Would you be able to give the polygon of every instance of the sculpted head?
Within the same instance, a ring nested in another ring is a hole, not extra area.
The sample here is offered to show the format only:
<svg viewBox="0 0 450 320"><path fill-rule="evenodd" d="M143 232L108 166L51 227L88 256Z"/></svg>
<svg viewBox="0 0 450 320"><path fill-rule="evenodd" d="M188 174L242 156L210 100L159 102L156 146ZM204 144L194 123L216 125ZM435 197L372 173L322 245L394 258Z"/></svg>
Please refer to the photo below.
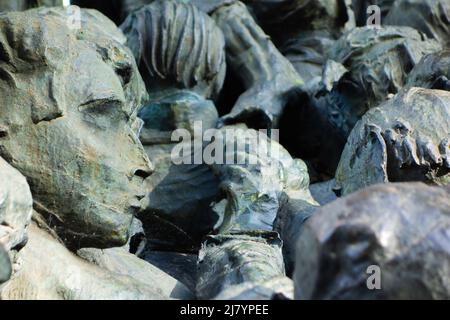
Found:
<svg viewBox="0 0 450 320"><path fill-rule="evenodd" d="M31 220L32 212L32 198L30 190L25 178L17 170L13 168L0 157L0 251L0 285L9 279L12 273L12 267L11 263L17 262L16 257L16 252L23 248L28 239L27 234L27 228Z"/></svg>
<svg viewBox="0 0 450 320"><path fill-rule="evenodd" d="M381 105L368 111L356 125L353 129L349 137L336 172L336 190L345 195L377 183L419 181L432 185L446 186L450 184L450 141L449 137L450 119L450 92L446 91L413 87L405 89Z"/></svg>
<svg viewBox="0 0 450 320"><path fill-rule="evenodd" d="M139 209L143 181L151 172L151 165L137 137L138 122L136 114L146 95L143 82L139 75L132 55L124 45L125 39L122 34L108 19L93 11L81 11L81 29L68 24L69 18L63 9L36 9L20 13L10 13L0 14L0 156L21 172L28 180L36 209L46 218L47 222L67 244L78 247L83 246L105 247L124 244L127 239L132 216Z"/></svg>
<svg viewBox="0 0 450 320"><path fill-rule="evenodd" d="M7 250L17 250L24 246L27 241L27 236L26 229L31 220L32 212L32 196L26 180L17 170L13 168L0 157L0 245Z"/></svg>
<svg viewBox="0 0 450 320"><path fill-rule="evenodd" d="M220 91L224 82L226 65L225 60L225 41L221 31L210 17L191 4L174 1L164 1L158 0L130 14L121 27L127 37L127 44L131 49L135 57L150 94L169 89L189 89L206 98L216 97Z"/></svg>

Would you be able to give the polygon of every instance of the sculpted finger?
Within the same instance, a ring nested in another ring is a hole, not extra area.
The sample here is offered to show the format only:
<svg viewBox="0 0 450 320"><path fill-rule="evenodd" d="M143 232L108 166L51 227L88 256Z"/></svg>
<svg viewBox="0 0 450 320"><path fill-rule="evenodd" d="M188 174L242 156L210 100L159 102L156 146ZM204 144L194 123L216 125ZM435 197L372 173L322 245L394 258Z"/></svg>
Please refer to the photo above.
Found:
<svg viewBox="0 0 450 320"><path fill-rule="evenodd" d="M440 164L442 163L442 159L438 146L435 145L428 137L424 137L422 136L417 139L418 148L420 156L421 164L426 166L430 166L434 164Z"/></svg>
<svg viewBox="0 0 450 320"><path fill-rule="evenodd" d="M444 139L443 139L439 147L442 157L443 161L443 165L448 169L450 169L450 138L446 138Z"/></svg>

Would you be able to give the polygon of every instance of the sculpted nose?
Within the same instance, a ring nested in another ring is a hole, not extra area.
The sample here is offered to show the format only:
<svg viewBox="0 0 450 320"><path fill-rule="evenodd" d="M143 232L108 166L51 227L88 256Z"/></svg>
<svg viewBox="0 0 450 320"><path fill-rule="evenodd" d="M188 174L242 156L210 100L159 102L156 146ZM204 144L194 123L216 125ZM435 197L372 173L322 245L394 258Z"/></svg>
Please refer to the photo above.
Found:
<svg viewBox="0 0 450 320"><path fill-rule="evenodd" d="M150 168L146 169L139 168L141 169L136 169L133 174L135 176L140 177L145 180L147 178L151 175L152 171L151 172Z"/></svg>
<svg viewBox="0 0 450 320"><path fill-rule="evenodd" d="M131 167L135 169L132 173L133 177L140 177L145 180L147 178L154 172L154 167L152 163L145 152L144 148L139 139L134 133L135 132L130 131L129 137L131 138L134 143L130 145L132 148L132 158L137 159L141 159Z"/></svg>

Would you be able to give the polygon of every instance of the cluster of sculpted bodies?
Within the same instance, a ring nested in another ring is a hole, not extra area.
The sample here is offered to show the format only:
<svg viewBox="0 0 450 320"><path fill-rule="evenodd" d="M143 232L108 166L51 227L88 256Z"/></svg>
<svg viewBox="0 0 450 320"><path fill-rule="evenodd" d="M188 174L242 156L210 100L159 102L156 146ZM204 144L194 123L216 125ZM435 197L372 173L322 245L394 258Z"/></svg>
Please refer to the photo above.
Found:
<svg viewBox="0 0 450 320"><path fill-rule="evenodd" d="M113 0L106 7L104 1L71 1L82 7L63 8L62 1L23 1L3 1L0 5L0 299L357 299L450 298L450 28L450 6L446 0L402 0L380 1L382 26L365 26L365 0L280 0ZM216 129L217 137L226 137L215 149L225 158L254 160L228 163L174 163L173 148L188 145L186 157L194 157L210 146L191 147L193 141L174 141L172 133L180 129L195 135L199 121L203 130ZM370 291L367 272L375 266L382 272L380 289ZM255 153L249 140L274 146L277 152ZM244 132L231 138L243 148L228 148L226 130Z"/></svg>

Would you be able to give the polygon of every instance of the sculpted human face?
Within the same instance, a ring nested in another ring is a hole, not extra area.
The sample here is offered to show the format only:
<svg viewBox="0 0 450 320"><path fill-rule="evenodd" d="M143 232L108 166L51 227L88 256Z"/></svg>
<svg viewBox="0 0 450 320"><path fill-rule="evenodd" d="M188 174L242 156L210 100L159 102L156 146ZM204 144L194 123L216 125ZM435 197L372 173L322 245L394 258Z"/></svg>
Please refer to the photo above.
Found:
<svg viewBox="0 0 450 320"><path fill-rule="evenodd" d="M42 16L37 9L25 13L11 14L11 30L6 30L0 38L9 32L14 32L19 44L15 43L7 47L3 41L3 52L13 52L0 60L0 68L5 76L0 77L0 126L5 131L0 141L0 152L6 160L26 176L32 192L36 210L43 214L49 224L69 246L80 247L86 246L105 247L125 244L132 216L140 207L140 200L144 195L142 184L151 171L151 165L133 129L137 120L136 113L143 96L144 86L131 56L126 48L113 40L98 39L97 43L87 40L80 40L80 34L74 35L64 25L64 20L57 17ZM24 26L21 21L32 19Z"/></svg>

